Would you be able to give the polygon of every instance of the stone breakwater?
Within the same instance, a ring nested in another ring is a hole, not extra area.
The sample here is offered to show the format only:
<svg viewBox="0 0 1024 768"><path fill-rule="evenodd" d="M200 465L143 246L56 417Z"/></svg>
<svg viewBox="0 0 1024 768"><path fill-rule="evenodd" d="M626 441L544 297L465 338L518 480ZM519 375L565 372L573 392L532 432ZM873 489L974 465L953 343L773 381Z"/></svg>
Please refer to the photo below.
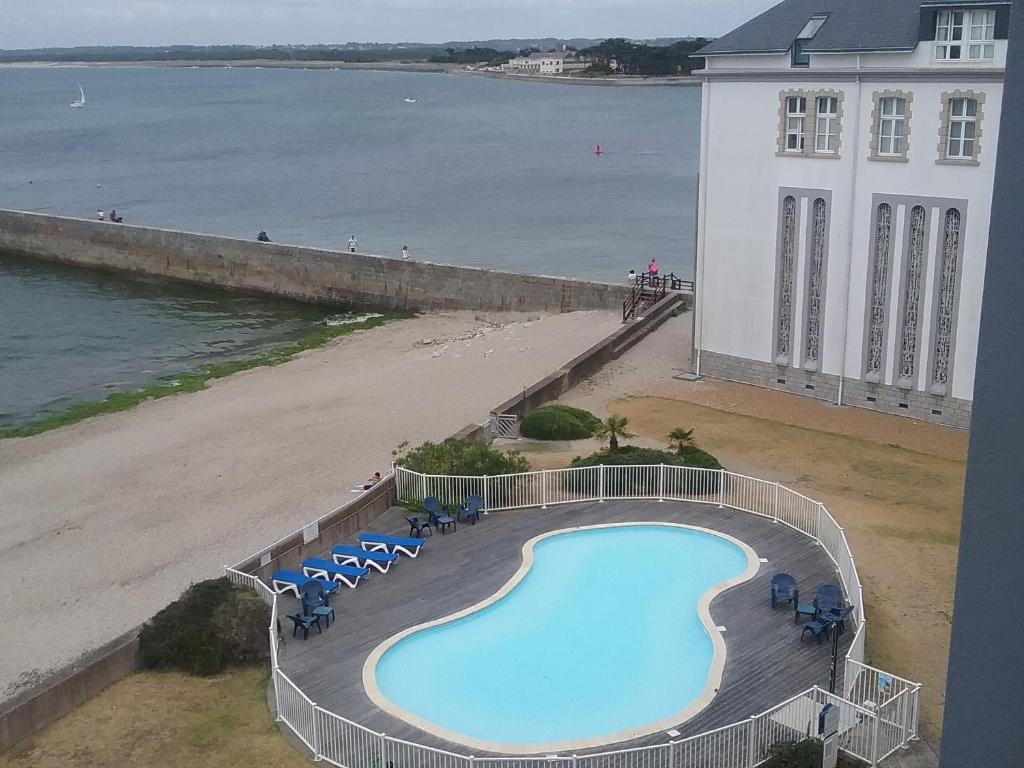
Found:
<svg viewBox="0 0 1024 768"><path fill-rule="evenodd" d="M0 252L74 265L159 276L230 289L264 293L312 303L410 311L564 312L582 310L620 310L627 293L627 286L418 261L406 261L365 254L316 249L30 213L0 210Z"/></svg>

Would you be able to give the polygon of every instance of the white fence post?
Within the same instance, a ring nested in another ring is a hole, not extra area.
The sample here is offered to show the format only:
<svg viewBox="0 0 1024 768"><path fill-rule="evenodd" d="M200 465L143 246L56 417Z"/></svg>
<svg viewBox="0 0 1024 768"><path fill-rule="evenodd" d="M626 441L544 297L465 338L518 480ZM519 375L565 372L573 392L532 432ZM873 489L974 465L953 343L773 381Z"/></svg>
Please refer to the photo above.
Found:
<svg viewBox="0 0 1024 768"><path fill-rule="evenodd" d="M823 522L827 513L823 503L819 501L818 504L818 511L817 526L815 534L815 537L819 543L823 545L820 538L823 527Z"/></svg>
<svg viewBox="0 0 1024 768"><path fill-rule="evenodd" d="M749 719L748 742L747 763L748 768L753 768L757 765L756 744L756 732L757 716L751 716Z"/></svg>
<svg viewBox="0 0 1024 768"><path fill-rule="evenodd" d="M778 523L779 521L778 510L779 506L780 484L777 480L774 484L773 515L774 522Z"/></svg>
<svg viewBox="0 0 1024 768"><path fill-rule="evenodd" d="M879 739L880 719L881 707L876 707L873 712L874 719L872 726L871 766L874 768L878 765Z"/></svg>
<svg viewBox="0 0 1024 768"><path fill-rule="evenodd" d="M278 678L279 672L276 659L273 659L272 676L274 688L276 711L275 722L283 722L283 717L281 713L280 695L279 693Z"/></svg>
<svg viewBox="0 0 1024 768"><path fill-rule="evenodd" d="M483 478L483 499L484 501L483 508L486 512L490 510L489 503L489 488L491 477L488 475Z"/></svg>
<svg viewBox="0 0 1024 768"><path fill-rule="evenodd" d="M724 505L724 491L726 471L723 469L719 469L719 494L718 507L723 509Z"/></svg>
<svg viewBox="0 0 1024 768"><path fill-rule="evenodd" d="M387 768L387 735L382 731L379 735L379 764L380 768Z"/></svg>
<svg viewBox="0 0 1024 768"><path fill-rule="evenodd" d="M421 487L420 500L424 499L427 495L426 490L426 475L421 473L420 477L421 483L420 482Z"/></svg>
<svg viewBox="0 0 1024 768"><path fill-rule="evenodd" d="M599 486L598 490L599 502L603 503L605 499L605 465L599 465Z"/></svg>
<svg viewBox="0 0 1024 768"><path fill-rule="evenodd" d="M314 761L317 762L322 759L322 754L320 746L321 742L320 733L320 719L317 713L317 703L313 702L311 704L313 712L313 741Z"/></svg>
<svg viewBox="0 0 1024 768"><path fill-rule="evenodd" d="M547 506L547 484L548 470L541 470L542 492L542 501L541 508L546 510Z"/></svg>
<svg viewBox="0 0 1024 768"><path fill-rule="evenodd" d="M667 764L668 762L667 768L674 768L675 764L675 747L676 741L671 739L668 743L669 754Z"/></svg>
<svg viewBox="0 0 1024 768"><path fill-rule="evenodd" d="M659 502L664 502L665 470L665 466L662 462L659 467L659 491L658 498Z"/></svg>

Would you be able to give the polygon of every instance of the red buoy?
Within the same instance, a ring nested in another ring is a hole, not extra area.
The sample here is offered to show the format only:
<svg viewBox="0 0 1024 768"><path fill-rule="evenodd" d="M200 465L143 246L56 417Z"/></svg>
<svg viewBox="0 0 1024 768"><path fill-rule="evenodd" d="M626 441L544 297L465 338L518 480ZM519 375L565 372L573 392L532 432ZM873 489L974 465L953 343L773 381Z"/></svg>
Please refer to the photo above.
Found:
<svg viewBox="0 0 1024 768"><path fill-rule="evenodd" d="M594 151L595 155L600 156L602 155L602 149L600 144L597 144Z"/></svg>

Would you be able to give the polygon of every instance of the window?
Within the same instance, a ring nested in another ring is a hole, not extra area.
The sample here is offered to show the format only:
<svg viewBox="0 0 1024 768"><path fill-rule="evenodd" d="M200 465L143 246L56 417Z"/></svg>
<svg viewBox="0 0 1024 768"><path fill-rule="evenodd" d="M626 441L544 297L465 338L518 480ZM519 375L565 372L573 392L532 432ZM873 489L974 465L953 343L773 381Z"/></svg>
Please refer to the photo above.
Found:
<svg viewBox="0 0 1024 768"><path fill-rule="evenodd" d="M951 98L949 102L948 141L946 154L948 159L974 159L978 104L977 100L970 98Z"/></svg>
<svg viewBox="0 0 1024 768"><path fill-rule="evenodd" d="M838 98L830 96L817 98L817 121L815 143L815 152L824 153L834 153L837 147L838 131Z"/></svg>
<svg viewBox="0 0 1024 768"><path fill-rule="evenodd" d="M806 98L794 96L787 99L786 118L786 135L785 152L803 152L804 146L804 122L806 115Z"/></svg>
<svg viewBox="0 0 1024 768"><path fill-rule="evenodd" d="M995 10L953 10L939 12L936 17L935 60L956 61L969 60L973 61L992 60L994 52Z"/></svg>
<svg viewBox="0 0 1024 768"><path fill-rule="evenodd" d="M906 99L899 97L882 97L879 102L879 111L878 154L884 156L904 156L906 149Z"/></svg>

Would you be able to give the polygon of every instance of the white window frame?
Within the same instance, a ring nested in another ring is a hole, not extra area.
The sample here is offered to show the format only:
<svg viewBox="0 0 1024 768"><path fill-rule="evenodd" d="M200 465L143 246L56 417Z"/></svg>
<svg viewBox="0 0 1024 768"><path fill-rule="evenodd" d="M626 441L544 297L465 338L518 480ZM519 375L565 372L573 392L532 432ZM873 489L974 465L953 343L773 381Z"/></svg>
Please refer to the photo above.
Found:
<svg viewBox="0 0 1024 768"><path fill-rule="evenodd" d="M955 9L939 11L936 17L934 60L943 62L990 61L994 58L994 45L995 11L990 9Z"/></svg>
<svg viewBox="0 0 1024 768"><path fill-rule="evenodd" d="M815 107L816 123L814 152L818 154L835 154L838 146L839 108L839 99L835 95L815 96ZM821 108L823 104L828 108L825 112Z"/></svg>
<svg viewBox="0 0 1024 768"><path fill-rule="evenodd" d="M948 133L946 147L946 158L952 160L974 160L977 138L978 100L968 97L953 97L949 101ZM964 151L969 141L971 151ZM957 105L960 104L961 114L957 113ZM958 151L954 153L954 144L956 144ZM960 135L954 137L955 132ZM973 114L970 106L973 105ZM956 132L953 126L957 126ZM969 132L970 136L965 135Z"/></svg>
<svg viewBox="0 0 1024 768"><path fill-rule="evenodd" d="M907 99L900 96L884 96L879 99L878 156L887 157L903 157L906 151L907 129ZM891 105L891 111L887 112L886 107ZM885 148L887 140L890 148Z"/></svg>
<svg viewBox="0 0 1024 768"><path fill-rule="evenodd" d="M805 124L807 113L807 96L786 96L785 127L785 138L784 151L788 153L799 154L804 153L805 138ZM796 146L790 146L790 137L794 137ZM793 111L794 104L798 111Z"/></svg>

